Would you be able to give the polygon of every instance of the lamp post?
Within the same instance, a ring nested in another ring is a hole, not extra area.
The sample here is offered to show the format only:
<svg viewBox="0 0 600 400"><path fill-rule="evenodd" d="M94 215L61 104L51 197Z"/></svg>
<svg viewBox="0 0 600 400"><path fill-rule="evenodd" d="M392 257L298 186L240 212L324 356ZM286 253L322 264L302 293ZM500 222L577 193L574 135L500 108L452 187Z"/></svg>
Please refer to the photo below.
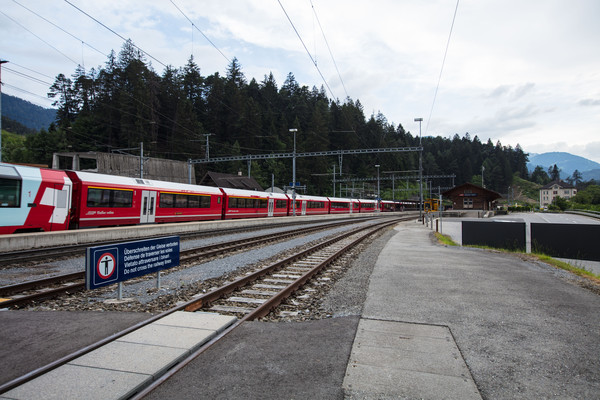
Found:
<svg viewBox="0 0 600 400"><path fill-rule="evenodd" d="M482 165L481 169L482 173L481 171L482 183L482 187L485 188L484 179L484 173L485 169L484 165Z"/></svg>
<svg viewBox="0 0 600 400"><path fill-rule="evenodd" d="M419 175L420 195L419 214L419 218L422 222L423 218L422 214L423 212L423 202L422 171L422 152L421 129L421 124L423 120L423 118L414 118L414 122L419 122L419 145L421 149L419 153Z"/></svg>
<svg viewBox="0 0 600 400"><path fill-rule="evenodd" d="M1 76L1 65L8 62L9 61L5 60L0 59L0 162L2 162L2 150L1 131L2 133L1 124L1 114L2 116L1 109L1 89L2 85Z"/></svg>
<svg viewBox="0 0 600 400"><path fill-rule="evenodd" d="M296 216L296 188L295 190L296 184L296 133L299 129L293 128L288 131L293 133L294 140L293 155L293 175L292 190L293 212L292 216Z"/></svg>
<svg viewBox="0 0 600 400"><path fill-rule="evenodd" d="M379 171L380 165L378 164L374 166L377 168L377 203L377 208L379 211L380 197L380 184Z"/></svg>

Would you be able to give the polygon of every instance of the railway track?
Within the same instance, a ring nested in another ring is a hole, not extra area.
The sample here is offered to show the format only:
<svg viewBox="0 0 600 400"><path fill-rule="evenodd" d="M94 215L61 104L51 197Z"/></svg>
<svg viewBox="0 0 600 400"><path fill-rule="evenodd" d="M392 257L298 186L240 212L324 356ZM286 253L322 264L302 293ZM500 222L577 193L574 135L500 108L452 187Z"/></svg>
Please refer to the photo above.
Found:
<svg viewBox="0 0 600 400"><path fill-rule="evenodd" d="M114 242L98 242L67 246L48 247L8 252L4 252L0 254L0 266L28 262L33 262L47 259L84 256L86 248L92 246L97 246L114 243ZM182 240L190 240L224 235L238 233L241 228L229 228L217 230L188 233L184 233L179 235ZM246 232L264 229L266 228L260 226L258 227L251 227L242 229ZM300 225L305 224L305 222L292 222L287 225ZM369 218L353 218L354 221L364 220ZM149 236L146 238L151 238L156 236Z"/></svg>
<svg viewBox="0 0 600 400"><path fill-rule="evenodd" d="M0 298L7 299L0 302L0 308L19 307L40 300L77 292L85 289L85 271L67 274L0 287ZM180 264L196 261L200 259L213 257L218 255L264 245L302 235L364 221L365 220L349 220L299 229L294 229L286 231L262 235L251 239L247 238L224 242L180 251Z"/></svg>
<svg viewBox="0 0 600 400"><path fill-rule="evenodd" d="M5 384L0 386L0 393L11 389L115 340L177 311L217 311L226 307L231 307L226 313L232 313L238 316L238 320L215 337L172 368L131 399L141 399L225 336L243 323L267 315L293 293L353 248L378 231L402 221L411 220L412 216L402 218L389 218L376 224L366 226L344 233L290 256L285 259L245 275L210 292L202 295L102 340ZM245 299L258 298L261 301L249 301Z"/></svg>

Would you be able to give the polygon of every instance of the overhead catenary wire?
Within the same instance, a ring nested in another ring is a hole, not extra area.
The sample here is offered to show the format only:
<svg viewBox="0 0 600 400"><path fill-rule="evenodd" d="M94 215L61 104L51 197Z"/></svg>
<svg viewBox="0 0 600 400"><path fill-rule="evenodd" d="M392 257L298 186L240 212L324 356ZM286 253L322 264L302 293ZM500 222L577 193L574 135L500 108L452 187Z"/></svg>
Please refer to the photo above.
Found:
<svg viewBox="0 0 600 400"><path fill-rule="evenodd" d="M77 64L77 61L76 61L64 53L48 42L39 36L34 33L26 27L11 17L1 10L0 9L0 13L28 32L44 43L48 46L52 48L60 54L74 63Z"/></svg>
<svg viewBox="0 0 600 400"><path fill-rule="evenodd" d="M277 0L281 8L293 29L302 44L312 63L318 72L320 76L332 97L332 99L338 98L334 94L332 90L324 77L315 60L308 49L305 43L297 29L293 23L289 15L282 4L280 0Z"/></svg>
<svg viewBox="0 0 600 400"><path fill-rule="evenodd" d="M63 32L101 54L105 55L103 52L86 43L80 38L40 15L34 11L24 6L15 0L12 1ZM56 48L34 34L21 24L8 16L7 17L23 28L66 57L76 65L81 65L73 59L69 57ZM33 81L50 86L53 84L38 79L18 71L4 67L9 71ZM160 113L156 113L160 116L168 121L173 123L185 131L194 134L195 133L177 122ZM97 20L81 10L66 0L65 1L97 22L121 38L124 38ZM11 88L47 100L48 99L12 85L10 85ZM137 102L148 108L152 108L139 100L129 93L124 93ZM139 47L134 45L138 50L154 59L151 55ZM21 67L47 77L50 77L25 67ZM5 16L7 15L2 12Z"/></svg>
<svg viewBox="0 0 600 400"><path fill-rule="evenodd" d="M68 0L64 0L65 2L103 27L126 42L127 42L127 39L100 21L83 10L72 3ZM132 47L133 46L141 52L164 67L165 67L166 69L167 65L147 52L142 49L138 46L132 43Z"/></svg>
<svg viewBox="0 0 600 400"><path fill-rule="evenodd" d="M48 19L43 17L39 13L24 6L17 1L12 0L17 4L48 23L52 25L74 39L78 40L79 42L100 54L105 54L100 50L88 44L74 34L62 28ZM69 1L65 0L66 3L78 11L89 17L91 19L123 40L127 40L125 38L113 30L96 18L93 17ZM221 51L216 46L190 19L186 16L176 4L172 1L173 5L177 7L188 20L192 23L193 27L201 33L223 56L223 57L229 61L229 58ZM176 122L158 112L158 115L166 121L168 121L178 127L183 131L191 134L195 134L198 132L194 132L188 128L180 125ZM139 47L134 45L139 51L163 65L165 64L151 56L150 54ZM61 52L57 49L50 45L52 48L68 58L74 65L81 65L72 58ZM48 100L46 98L16 87L10 86L24 93L28 93L45 100ZM222 105L229 109L231 112L238 113L237 110L232 109L221 101L219 101ZM138 99L134 99L134 101L147 107L150 107ZM216 142L213 142L214 145L232 147L228 144L220 144ZM24 76L26 79L35 80L36 78L29 76ZM333 96L333 94L326 81L324 81L330 92ZM242 149L251 150L259 150L245 147ZM28 75L15 71L15 73L22 75ZM21 27L30 32L30 31L20 24ZM41 75L44 75L32 70L31 71ZM143 120L149 121L149 120L142 117ZM264 127L258 129L264 131ZM44 82L40 79L38 83ZM50 86L48 82L43 83ZM46 75L47 78L54 79L50 77ZM127 95L133 98L129 93ZM322 73L321 76L324 80Z"/></svg>
<svg viewBox="0 0 600 400"><path fill-rule="evenodd" d="M442 76L447 55L449 47L453 29L457 13L460 0L457 0L452 21L448 38L440 71L432 103L429 115L425 129L425 135L427 135L429 126L432 116L437 96L438 91L440 84Z"/></svg>
<svg viewBox="0 0 600 400"><path fill-rule="evenodd" d="M48 86L51 86L52 84L46 81L39 79L27 74L18 71L8 67L3 67L3 70L8 71L15 74L30 80L31 81L40 84Z"/></svg>
<svg viewBox="0 0 600 400"><path fill-rule="evenodd" d="M194 23L181 9L173 0L169 0L174 6L191 24L193 28L194 28L200 32L205 39L231 64L231 60L221 51L219 47L217 47L215 43L210 40L207 35L204 34Z"/></svg>
<svg viewBox="0 0 600 400"><path fill-rule="evenodd" d="M347 98L349 98L349 96L344 83L336 62L324 32L323 28L317 14L314 6L312 0L310 0L311 7L313 11L315 17L322 34L325 43L330 55L338 76L339 78Z"/></svg>
<svg viewBox="0 0 600 400"><path fill-rule="evenodd" d="M79 41L84 45L104 56L106 54L101 51L69 32L63 28L44 17L43 16L27 7L15 0L13 0L13 2L25 9L31 13L55 27L73 38Z"/></svg>

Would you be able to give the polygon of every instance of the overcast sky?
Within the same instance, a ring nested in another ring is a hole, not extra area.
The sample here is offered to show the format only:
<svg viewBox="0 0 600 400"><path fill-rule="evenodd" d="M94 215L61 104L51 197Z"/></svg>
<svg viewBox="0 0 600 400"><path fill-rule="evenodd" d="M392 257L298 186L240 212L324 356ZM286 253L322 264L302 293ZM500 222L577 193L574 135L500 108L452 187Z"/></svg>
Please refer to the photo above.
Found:
<svg viewBox="0 0 600 400"><path fill-rule="evenodd" d="M0 0L0 58L10 62L2 66L2 91L44 106L51 106L45 95L57 74L71 75L79 63L87 69L102 66L111 50L119 51L124 40L73 7L78 7L123 37L131 39L155 60L149 59L157 73L162 74L165 65L183 67L192 53L204 76L217 72L224 74L231 59L237 58L247 79L256 78L259 82L272 71L280 88L290 71L301 85L324 87L331 98L361 100L367 117L380 111L390 122L418 135L419 127L414 118L423 117L422 135L451 137L455 134L478 136L483 143L489 139L507 146L520 144L527 153L567 151L600 163L600 0L461 0L457 7L457 0L253 0L55 0ZM450 41L441 78L440 74L449 37ZM289 21L288 15L303 41L304 46ZM319 66L320 74L306 50ZM455 10L456 16L450 37Z"/></svg>

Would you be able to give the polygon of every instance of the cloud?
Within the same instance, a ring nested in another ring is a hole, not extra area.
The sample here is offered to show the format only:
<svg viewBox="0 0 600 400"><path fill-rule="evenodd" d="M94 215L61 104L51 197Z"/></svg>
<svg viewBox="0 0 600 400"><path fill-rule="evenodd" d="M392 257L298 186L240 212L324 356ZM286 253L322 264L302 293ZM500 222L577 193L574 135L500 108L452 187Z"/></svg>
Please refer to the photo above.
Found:
<svg viewBox="0 0 600 400"><path fill-rule="evenodd" d="M506 98L511 101L516 101L524 97L528 94L532 92L536 85L535 83L529 82L524 84L518 85L501 85L497 87L490 93L484 96L489 99L498 100L496 99Z"/></svg>
<svg viewBox="0 0 600 400"><path fill-rule="evenodd" d="M578 104L582 106L600 106L600 99L591 99L587 98L589 99L584 99L579 101Z"/></svg>

